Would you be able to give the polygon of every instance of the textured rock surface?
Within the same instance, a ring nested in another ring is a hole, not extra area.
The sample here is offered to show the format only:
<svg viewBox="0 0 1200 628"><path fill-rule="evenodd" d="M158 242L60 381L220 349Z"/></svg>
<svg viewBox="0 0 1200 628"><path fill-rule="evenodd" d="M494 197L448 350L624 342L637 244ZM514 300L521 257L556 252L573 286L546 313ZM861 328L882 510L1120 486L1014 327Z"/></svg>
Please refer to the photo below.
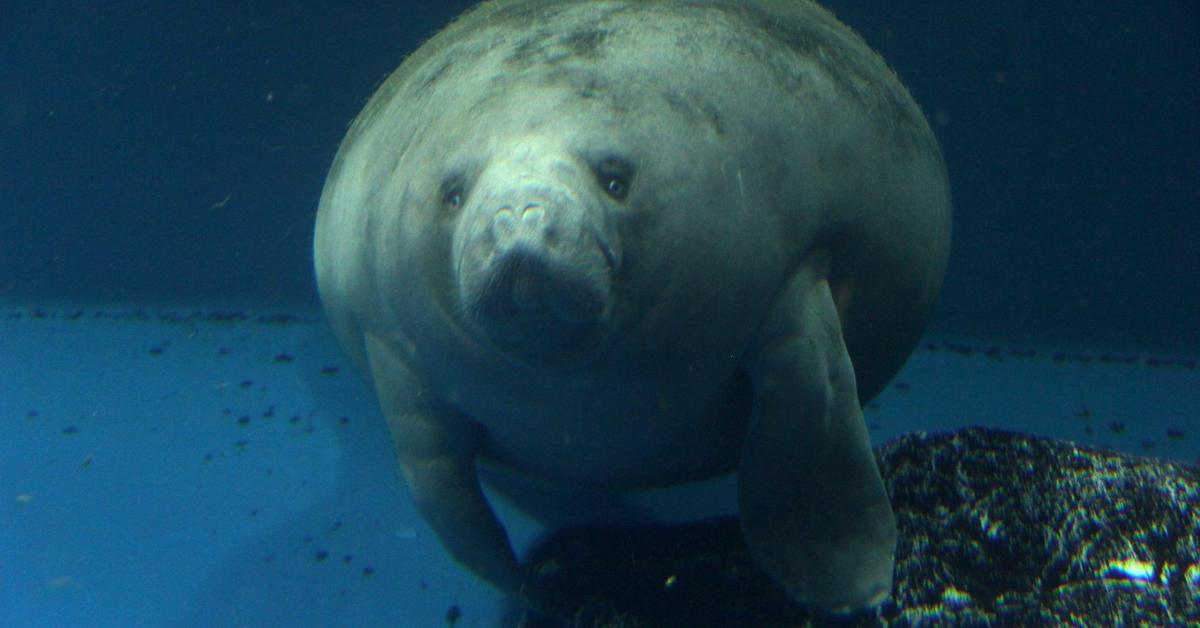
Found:
<svg viewBox="0 0 1200 628"><path fill-rule="evenodd" d="M791 605L781 591L751 564L735 519L722 519L681 526L633 527L594 526L557 533L534 552L536 586L568 619L559 621L530 614L518 620L523 627L803 626L812 625L905 626L925 622L960 625L1195 625L1200 622L1200 473L1197 468L1075 446L1071 443L979 428L944 434L911 433L884 446L877 455L900 526L894 598L877 614L834 621Z"/></svg>

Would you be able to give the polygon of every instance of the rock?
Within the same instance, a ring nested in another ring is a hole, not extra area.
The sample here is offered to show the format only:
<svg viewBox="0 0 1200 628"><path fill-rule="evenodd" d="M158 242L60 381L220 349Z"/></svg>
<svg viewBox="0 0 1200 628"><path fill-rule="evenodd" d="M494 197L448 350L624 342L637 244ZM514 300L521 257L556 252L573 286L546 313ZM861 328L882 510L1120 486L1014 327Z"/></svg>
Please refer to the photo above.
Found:
<svg viewBox="0 0 1200 628"><path fill-rule="evenodd" d="M1196 625L1200 618L1200 471L1196 467L1077 446L1068 442L982 428L969 428L953 433L913 433L883 445L877 458L900 526L893 599L876 612L845 618L823 617L790 603L781 589L753 566L734 517L674 526L584 526L557 532L530 554L534 585L562 618L527 613L517 621L522 628L722 626L906 626L924 623L963 625Z"/></svg>

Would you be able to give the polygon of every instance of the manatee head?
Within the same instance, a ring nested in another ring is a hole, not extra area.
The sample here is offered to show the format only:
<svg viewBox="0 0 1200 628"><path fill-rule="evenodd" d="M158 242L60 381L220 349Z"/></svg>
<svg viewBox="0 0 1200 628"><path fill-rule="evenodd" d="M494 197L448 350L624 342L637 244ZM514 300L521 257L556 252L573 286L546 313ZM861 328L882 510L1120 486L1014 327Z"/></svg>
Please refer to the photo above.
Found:
<svg viewBox="0 0 1200 628"><path fill-rule="evenodd" d="M444 185L444 203L459 212L453 233L451 261L458 308L467 325L486 338L497 350L520 361L536 364L549 362L576 351L596 336L611 310L614 277L622 265L621 241L609 218L609 205L623 201L631 184L632 166L619 157L601 158L598 163L586 163L558 137L535 133L495 138L473 180L451 177Z"/></svg>
<svg viewBox="0 0 1200 628"><path fill-rule="evenodd" d="M785 251L774 243L781 223L767 208L783 203L781 185L801 186L802 160L780 160L774 156L802 124L778 129L776 99L748 101L743 86L752 83L740 65L721 64L721 55L643 37L635 25L570 28L553 37L489 26L487 46L452 45L392 81L355 126L361 148L344 159L347 173L359 173L364 188L362 229L372 246L363 252L363 266L376 282L371 294L387 296L391 319L434 352L457 346L476 359L488 351L520 365L569 370L619 360L655 362L659 356L699 350L697 336L706 332L726 355L733 355L763 307L761 294L777 285ZM712 71L700 74L671 69L701 62Z"/></svg>

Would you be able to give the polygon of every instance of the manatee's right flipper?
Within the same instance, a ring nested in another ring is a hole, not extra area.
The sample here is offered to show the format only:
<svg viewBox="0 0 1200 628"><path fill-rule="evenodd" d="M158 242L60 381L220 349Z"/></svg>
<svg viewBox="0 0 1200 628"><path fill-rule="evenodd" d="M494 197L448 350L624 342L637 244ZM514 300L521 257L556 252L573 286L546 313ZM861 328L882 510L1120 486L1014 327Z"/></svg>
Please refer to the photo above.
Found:
<svg viewBox="0 0 1200 628"><path fill-rule="evenodd" d="M475 466L476 451L481 437L481 429L468 418L438 404L433 395L386 341L369 334L364 339L375 389L391 431L399 463L417 509L451 555L460 563L507 594L521 597L524 572L516 559L505 531L493 512L481 489Z"/></svg>
<svg viewBox="0 0 1200 628"><path fill-rule="evenodd" d="M739 504L745 536L754 559L796 599L838 614L871 608L890 596L897 533L895 520L874 458L858 399L853 368L843 339L839 317L826 275L827 262L815 258L792 278L772 306L769 318L746 362L754 390L754 405L738 473Z"/></svg>

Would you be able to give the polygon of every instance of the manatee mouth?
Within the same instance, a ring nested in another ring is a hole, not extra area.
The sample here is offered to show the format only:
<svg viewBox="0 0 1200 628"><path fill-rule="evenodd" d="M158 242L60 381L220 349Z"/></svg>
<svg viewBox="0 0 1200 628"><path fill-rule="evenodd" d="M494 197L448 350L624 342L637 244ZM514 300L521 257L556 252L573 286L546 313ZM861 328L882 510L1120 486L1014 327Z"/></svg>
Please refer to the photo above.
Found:
<svg viewBox="0 0 1200 628"><path fill-rule="evenodd" d="M467 316L500 351L527 362L545 362L585 345L604 314L611 287L608 257L601 249L596 250L599 264L569 264L534 249L515 247L493 259L460 294Z"/></svg>
<svg viewBox="0 0 1200 628"><path fill-rule="evenodd" d="M585 325L597 319L603 310L605 299L599 288L578 273L557 268L549 261L534 253L523 251L514 251L505 255L493 268L472 309L477 320L504 322L527 317L546 318L568 325Z"/></svg>

